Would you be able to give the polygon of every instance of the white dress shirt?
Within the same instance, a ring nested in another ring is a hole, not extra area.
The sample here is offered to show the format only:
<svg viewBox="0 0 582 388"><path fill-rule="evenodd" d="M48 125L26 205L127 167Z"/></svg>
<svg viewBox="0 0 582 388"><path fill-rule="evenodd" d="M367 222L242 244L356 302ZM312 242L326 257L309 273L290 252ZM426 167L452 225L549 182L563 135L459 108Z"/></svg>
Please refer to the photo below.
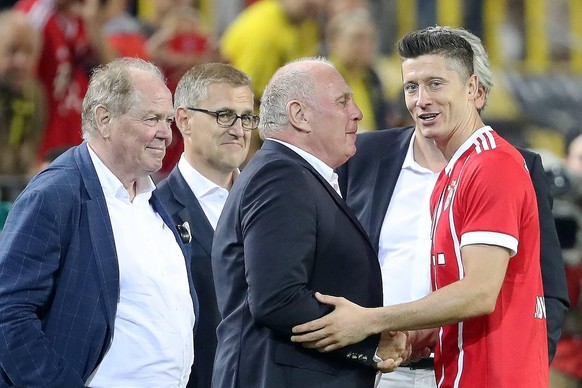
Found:
<svg viewBox="0 0 582 388"><path fill-rule="evenodd" d="M430 197L437 178L439 174L423 167L414 161L413 150L414 135L411 141L381 228L379 243L379 258L383 279L384 305L387 306L419 299L431 293L430 272L430 232L431 222L429 206Z"/></svg>
<svg viewBox="0 0 582 388"><path fill-rule="evenodd" d="M184 256L171 230L154 210L149 202L155 186L148 176L136 181L136 197L130 202L129 194L117 177L107 168L89 146L89 151L104 193L112 226L119 266L120 294L115 317L113 339L103 359L85 385L92 387L186 387L193 359L193 327L195 319L188 281Z"/></svg>
<svg viewBox="0 0 582 388"><path fill-rule="evenodd" d="M305 151L298 147L286 142L282 141L278 139L272 139L268 139L269 140L277 142L284 145L289 148L295 152L309 163L332 187L341 197L341 194L338 182L338 175L334 172L332 168L319 159L313 155Z"/></svg>
<svg viewBox="0 0 582 388"><path fill-rule="evenodd" d="M198 200L205 214L213 229L215 230L220 215L222 211L228 196L228 191L211 181L200 173L187 162L183 154L178 163L178 168L183 177L193 193Z"/></svg>
<svg viewBox="0 0 582 388"><path fill-rule="evenodd" d="M430 230L431 226L430 207L430 197L439 174L420 166L414 159L414 135L411 140L381 228L379 243L379 258L383 283L384 305L388 306L420 299L431 292L430 269ZM377 384L377 388L431 388L436 387L434 371L429 369L412 369L401 367L392 373L382 374L381 379Z"/></svg>

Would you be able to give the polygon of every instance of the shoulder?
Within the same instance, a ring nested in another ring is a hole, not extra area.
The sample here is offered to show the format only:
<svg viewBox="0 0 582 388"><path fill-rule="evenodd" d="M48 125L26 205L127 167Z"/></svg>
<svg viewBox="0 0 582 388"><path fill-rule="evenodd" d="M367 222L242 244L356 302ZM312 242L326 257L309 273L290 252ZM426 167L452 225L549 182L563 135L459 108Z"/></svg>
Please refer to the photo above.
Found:
<svg viewBox="0 0 582 388"><path fill-rule="evenodd" d="M177 164L172 170L168 176L161 180L156 184L156 192L162 196L166 196L170 194L173 190L174 186L176 186L178 179L181 178L183 179L181 172L179 170Z"/></svg>
<svg viewBox="0 0 582 388"><path fill-rule="evenodd" d="M233 186L229 194L229 197L260 198L264 199L276 197L283 195L291 195L295 192L308 192L307 187L314 184L316 173L298 156L295 158L279 152L263 152L259 151L257 154L242 171L235 181Z"/></svg>
<svg viewBox="0 0 582 388"><path fill-rule="evenodd" d="M357 139L356 144L358 148L357 152L364 149L382 149L395 143L402 142L408 142L411 138L414 132L414 127L400 127L398 128L384 129L362 133L357 135Z"/></svg>
<svg viewBox="0 0 582 388"><path fill-rule="evenodd" d="M270 182L287 181L290 179L297 179L304 176L309 173L310 169L306 161L302 161L301 156L294 157L288 156L281 153L268 153L260 156L247 165L243 170L235 182L235 186L238 181L253 181Z"/></svg>
<svg viewBox="0 0 582 388"><path fill-rule="evenodd" d="M53 206L57 206L65 204L72 201L76 198L80 198L80 190L83 185L82 178L79 170L72 166L53 166L43 171L33 178L22 194L23 196L32 193L51 199L51 203L53 200Z"/></svg>

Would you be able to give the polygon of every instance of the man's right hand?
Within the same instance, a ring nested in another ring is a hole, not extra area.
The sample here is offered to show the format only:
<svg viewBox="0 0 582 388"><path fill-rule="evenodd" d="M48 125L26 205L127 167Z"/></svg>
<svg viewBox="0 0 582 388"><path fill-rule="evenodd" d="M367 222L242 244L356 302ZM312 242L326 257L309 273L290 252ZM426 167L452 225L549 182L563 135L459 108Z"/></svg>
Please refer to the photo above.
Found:
<svg viewBox="0 0 582 388"><path fill-rule="evenodd" d="M377 363L376 366L381 372L386 373L392 372L403 363L408 362L409 359L412 353L412 347L408 333L399 331L400 332L385 332L381 333L381 337L377 352L377 354L383 361Z"/></svg>

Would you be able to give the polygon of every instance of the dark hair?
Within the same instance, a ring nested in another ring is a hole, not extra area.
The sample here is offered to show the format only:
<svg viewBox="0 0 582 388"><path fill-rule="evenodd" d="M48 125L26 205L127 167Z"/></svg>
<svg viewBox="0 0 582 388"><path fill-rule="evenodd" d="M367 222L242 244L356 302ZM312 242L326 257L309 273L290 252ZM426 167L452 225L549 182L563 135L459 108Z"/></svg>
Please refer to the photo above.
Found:
<svg viewBox="0 0 582 388"><path fill-rule="evenodd" d="M470 44L462 37L457 34L450 28L435 26L411 32L403 37L397 44L397 51L402 59L413 59L423 55L443 55L463 79L467 79L474 73L473 62L473 51Z"/></svg>
<svg viewBox="0 0 582 388"><path fill-rule="evenodd" d="M565 135L564 140L564 152L566 156L569 155L569 149L571 144L574 140L580 136L582 136L582 127L574 127L567 131Z"/></svg>

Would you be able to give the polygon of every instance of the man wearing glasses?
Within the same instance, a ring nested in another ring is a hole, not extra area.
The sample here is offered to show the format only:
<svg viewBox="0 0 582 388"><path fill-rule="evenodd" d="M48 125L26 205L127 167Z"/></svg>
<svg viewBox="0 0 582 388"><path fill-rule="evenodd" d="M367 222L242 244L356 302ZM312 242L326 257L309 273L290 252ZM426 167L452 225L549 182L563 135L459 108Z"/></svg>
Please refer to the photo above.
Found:
<svg viewBox="0 0 582 388"><path fill-rule="evenodd" d="M251 130L256 129L259 123L259 117L253 114L253 94L248 76L230 65L215 63L210 63L193 67L180 80L175 91L174 102L176 124L184 139L184 151L178 163L169 176L158 185L158 192L173 220L176 224L190 229L192 274L196 290L199 295L201 312L194 341L195 360L187 387L210 387L216 343L216 328L220 318L217 307L210 256L214 230L230 189L248 152Z"/></svg>

